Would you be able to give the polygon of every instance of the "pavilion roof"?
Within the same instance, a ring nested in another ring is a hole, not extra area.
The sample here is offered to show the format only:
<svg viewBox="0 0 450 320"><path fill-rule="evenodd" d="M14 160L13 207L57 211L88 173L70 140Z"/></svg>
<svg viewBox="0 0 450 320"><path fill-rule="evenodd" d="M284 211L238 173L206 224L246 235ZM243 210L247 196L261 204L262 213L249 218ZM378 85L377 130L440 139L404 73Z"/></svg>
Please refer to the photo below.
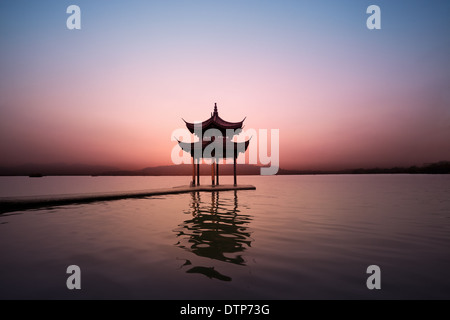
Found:
<svg viewBox="0 0 450 320"><path fill-rule="evenodd" d="M237 130L238 129L242 129L243 123L245 118L239 122L230 122L222 119L218 114L217 108L217 104L215 102L214 111L210 118L200 123L192 123L188 122L183 119L186 124L186 126L191 133L195 134L196 126L201 126L202 134L209 129L217 129L224 133L225 133L227 129Z"/></svg>

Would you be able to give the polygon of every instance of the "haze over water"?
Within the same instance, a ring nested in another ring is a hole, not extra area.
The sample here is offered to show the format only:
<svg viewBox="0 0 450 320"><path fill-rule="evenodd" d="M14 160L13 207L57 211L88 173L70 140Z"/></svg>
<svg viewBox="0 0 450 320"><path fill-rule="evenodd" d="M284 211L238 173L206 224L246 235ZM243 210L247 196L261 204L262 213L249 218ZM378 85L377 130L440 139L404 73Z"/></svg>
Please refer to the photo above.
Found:
<svg viewBox="0 0 450 320"><path fill-rule="evenodd" d="M240 183L256 185L255 191L184 194L61 206L22 211L4 212L0 215L0 256L0 298L84 298L239 299L368 298L450 298L450 281L447 275L450 265L450 175L326 175L322 176L239 176ZM47 177L36 179L20 177L1 177L0 182L0 196L20 195L20 185L25 194L68 193L79 190L100 191L114 191L125 185L132 189L154 188L186 184L190 177ZM69 291L66 287L66 267L73 264L79 265L82 273L82 290ZM368 290L366 268L374 264L381 267L381 290ZM224 183L231 177L223 177Z"/></svg>

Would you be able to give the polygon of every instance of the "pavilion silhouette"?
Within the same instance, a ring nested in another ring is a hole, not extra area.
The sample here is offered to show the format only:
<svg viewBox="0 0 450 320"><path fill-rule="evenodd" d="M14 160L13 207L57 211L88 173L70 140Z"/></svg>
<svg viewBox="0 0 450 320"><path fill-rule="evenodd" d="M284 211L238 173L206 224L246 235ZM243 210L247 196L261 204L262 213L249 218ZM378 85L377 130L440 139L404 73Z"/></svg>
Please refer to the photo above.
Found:
<svg viewBox="0 0 450 320"><path fill-rule="evenodd" d="M243 142L237 142L233 141L233 137L242 131L243 123L246 118L239 122L231 122L224 120L219 116L216 102L210 118L202 122L196 123L192 123L188 122L183 119L188 130L200 139L196 142L184 142L178 141L180 147L186 152L190 154L192 158L193 170L191 186L200 185L200 163L202 158L211 159L211 185L219 185L219 159L233 158L234 170L234 185L237 186L236 159L240 153L245 153L248 147L250 139ZM197 176L197 182L194 180Z"/></svg>

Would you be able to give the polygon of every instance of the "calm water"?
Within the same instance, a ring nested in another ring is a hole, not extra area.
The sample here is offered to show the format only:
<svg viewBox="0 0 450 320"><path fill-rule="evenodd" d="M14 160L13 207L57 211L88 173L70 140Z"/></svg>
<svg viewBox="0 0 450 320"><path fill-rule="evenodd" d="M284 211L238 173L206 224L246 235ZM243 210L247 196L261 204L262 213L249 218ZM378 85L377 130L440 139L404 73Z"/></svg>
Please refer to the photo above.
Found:
<svg viewBox="0 0 450 320"><path fill-rule="evenodd" d="M340 175L336 176L277 176L271 177L241 176L238 182L257 186L255 191L183 194L52 207L0 213L0 298L140 298L163 299L222 299L389 298L450 298L450 175ZM0 179L0 196L51 194L147 189L188 184L189 177L46 177L42 178L4 177ZM66 267L73 264L80 266L82 290L69 291L66 287ZM381 290L368 290L366 286L366 268L373 263L381 268ZM227 176L221 182L231 182Z"/></svg>

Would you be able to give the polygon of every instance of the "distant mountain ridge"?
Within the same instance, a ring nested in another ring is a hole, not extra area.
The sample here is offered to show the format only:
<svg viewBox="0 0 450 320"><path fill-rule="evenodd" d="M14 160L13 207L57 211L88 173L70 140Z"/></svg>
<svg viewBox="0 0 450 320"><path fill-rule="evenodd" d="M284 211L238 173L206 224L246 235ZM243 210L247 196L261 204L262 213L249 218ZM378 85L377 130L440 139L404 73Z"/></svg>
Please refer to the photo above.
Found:
<svg viewBox="0 0 450 320"><path fill-rule="evenodd" d="M52 163L54 164L26 164L10 167L0 167L0 176L50 176L73 175L124 176L190 176L192 173L192 164L186 164L149 167L138 170L124 170L110 166L78 164ZM362 168L342 170L289 170L280 168L277 175L302 175L325 174L450 174L450 161L441 161L434 163L426 164L422 166L383 168ZM245 164L237 164L237 171L238 175L260 175L261 166ZM233 164L219 165L219 171L220 175L233 175ZM211 174L210 165L202 164L200 167L200 172L202 176Z"/></svg>
<svg viewBox="0 0 450 320"><path fill-rule="evenodd" d="M78 164L56 163L50 163L48 164L25 164L9 167L0 167L0 175L5 176L14 176L43 175L95 175L103 172L110 171L120 170L119 168L108 166L96 165Z"/></svg>
<svg viewBox="0 0 450 320"><path fill-rule="evenodd" d="M10 167L0 167L0 176L50 176L73 175L88 175L111 176L188 176L192 174L192 165L188 164L149 167L137 170L123 170L119 168L108 166L95 165L77 164L54 163L52 164L26 164ZM249 175L260 175L260 167L255 165L239 164L237 166L238 174ZM222 175L233 175L233 165L229 165L220 165L219 173ZM200 170L201 175L210 175L210 165L202 164Z"/></svg>
<svg viewBox="0 0 450 320"><path fill-rule="evenodd" d="M166 166L148 167L140 170L130 171L114 171L104 172L103 175L127 175L160 176L187 176L192 175L192 164L182 164L180 165L172 165ZM237 164L237 171L239 175L260 175L260 167L255 165L241 164ZM219 175L233 175L233 164L226 164L224 165L219 165ZM211 175L211 166L207 164L201 164L200 167L200 175Z"/></svg>

